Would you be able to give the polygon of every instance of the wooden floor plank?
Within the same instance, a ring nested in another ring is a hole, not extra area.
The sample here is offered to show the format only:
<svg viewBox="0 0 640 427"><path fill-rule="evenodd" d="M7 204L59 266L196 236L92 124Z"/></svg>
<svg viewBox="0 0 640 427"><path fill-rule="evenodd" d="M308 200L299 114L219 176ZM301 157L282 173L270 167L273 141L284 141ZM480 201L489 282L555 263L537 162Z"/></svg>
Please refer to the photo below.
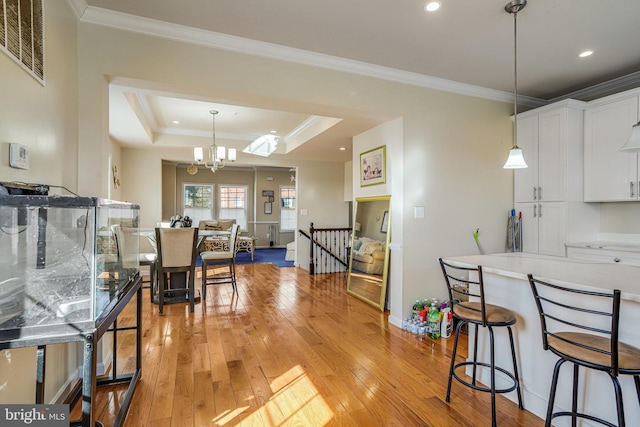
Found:
<svg viewBox="0 0 640 427"><path fill-rule="evenodd" d="M346 294L346 279L342 273L311 276L300 268L281 268L265 264L237 266L238 292L234 293L228 285L208 286L206 300L196 304L194 313L189 312L187 303L166 305L161 316L156 305L149 302L148 289L143 293L142 345L143 369L125 423L126 427L153 426L205 426L428 426L432 427L483 426L492 424L489 394L475 391L454 382L450 403L444 402L453 340L419 337L388 324L388 315ZM544 422L502 396L497 396L498 425L525 427L542 426ZM99 388L96 414L108 427L115 419L125 388L107 390ZM118 336L118 372L125 372L135 366L135 334L128 332ZM122 324L135 322L135 305L131 302L118 320ZM468 352L465 335L460 343L457 358L462 361Z"/></svg>

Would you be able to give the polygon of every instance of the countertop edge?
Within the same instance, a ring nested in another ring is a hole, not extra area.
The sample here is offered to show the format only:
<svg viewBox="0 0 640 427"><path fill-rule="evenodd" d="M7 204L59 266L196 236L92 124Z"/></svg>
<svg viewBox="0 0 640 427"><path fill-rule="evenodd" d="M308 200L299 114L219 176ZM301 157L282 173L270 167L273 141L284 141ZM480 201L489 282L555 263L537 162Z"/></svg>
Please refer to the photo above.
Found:
<svg viewBox="0 0 640 427"><path fill-rule="evenodd" d="M554 281L574 287L587 290L601 290L610 291L614 289L620 289L622 299L636 302L640 302L640 267L588 260L548 256L525 253L503 253L499 254L441 257L446 261L456 265L465 266L474 266L481 265L484 273L498 275L528 282L528 273L533 274L537 278L544 280Z"/></svg>

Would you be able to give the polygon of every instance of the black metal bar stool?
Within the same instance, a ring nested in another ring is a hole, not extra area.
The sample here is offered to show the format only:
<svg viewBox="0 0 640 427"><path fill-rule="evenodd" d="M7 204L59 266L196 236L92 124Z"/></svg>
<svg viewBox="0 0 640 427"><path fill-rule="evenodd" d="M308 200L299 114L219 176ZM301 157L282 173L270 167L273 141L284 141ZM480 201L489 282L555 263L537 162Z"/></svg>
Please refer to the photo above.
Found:
<svg viewBox="0 0 640 427"><path fill-rule="evenodd" d="M491 393L492 426L496 426L496 394L507 393L516 390L519 408L524 409L521 393L513 336L511 326L516 323L516 314L505 308L485 302L483 275L481 266L471 267L462 267L445 262L440 258L439 260L446 283L453 316L457 323L447 387L446 401L450 402L451 387L453 378L466 386L479 391ZM507 327L513 364L513 373L495 365L495 358L494 327ZM459 336L464 325L475 325L475 332L473 361L455 363ZM479 326L488 329L490 341L490 363L478 361L478 336ZM490 388L478 383L476 376L479 368L490 368ZM511 386L504 388L496 388L496 370L503 376L510 380ZM465 375L459 375L456 371L461 368L466 370L467 365L472 367L472 376L470 382Z"/></svg>
<svg viewBox="0 0 640 427"><path fill-rule="evenodd" d="M549 427L554 418L567 416L572 418L572 426L575 426L578 418L589 420L612 427L616 425L598 417L578 411L578 375L580 366L606 372L612 381L616 402L618 426L625 427L625 422L621 388L618 378L620 374L633 375L638 399L640 404L640 349L618 341L621 291L599 292L570 288L552 281L535 279L530 273L528 277L540 318L543 348L550 351L560 358L555 365L552 378L545 426ZM553 412L560 367L566 362L571 362L573 367L572 411Z"/></svg>

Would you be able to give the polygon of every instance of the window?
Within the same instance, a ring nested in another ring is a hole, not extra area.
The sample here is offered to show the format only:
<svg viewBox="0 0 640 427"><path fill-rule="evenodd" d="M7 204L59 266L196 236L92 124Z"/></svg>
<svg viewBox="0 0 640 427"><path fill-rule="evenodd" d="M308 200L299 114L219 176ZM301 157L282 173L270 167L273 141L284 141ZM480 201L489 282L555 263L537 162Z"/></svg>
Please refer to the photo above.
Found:
<svg viewBox="0 0 640 427"><path fill-rule="evenodd" d="M219 188L219 219L235 219L242 230L247 230L247 196L248 190L246 186L233 186L221 185Z"/></svg>
<svg viewBox="0 0 640 427"><path fill-rule="evenodd" d="M281 208L280 229L283 230L295 230L297 226L296 205L296 191L295 187L280 187Z"/></svg>
<svg viewBox="0 0 640 427"><path fill-rule="evenodd" d="M193 226L197 227L200 220L207 220L213 218L213 185L207 184L185 184L183 186L184 215L190 217L193 222Z"/></svg>

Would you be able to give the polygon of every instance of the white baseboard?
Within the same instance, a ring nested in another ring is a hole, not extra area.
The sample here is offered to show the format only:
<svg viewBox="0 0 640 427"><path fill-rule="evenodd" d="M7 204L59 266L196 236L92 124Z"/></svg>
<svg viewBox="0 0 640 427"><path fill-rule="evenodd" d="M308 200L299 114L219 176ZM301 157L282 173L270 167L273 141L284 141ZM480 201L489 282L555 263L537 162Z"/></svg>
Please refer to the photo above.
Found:
<svg viewBox="0 0 640 427"><path fill-rule="evenodd" d="M81 378L82 367L78 367L65 382L62 386L52 398L49 404L55 404L62 403L74 386L77 381Z"/></svg>

